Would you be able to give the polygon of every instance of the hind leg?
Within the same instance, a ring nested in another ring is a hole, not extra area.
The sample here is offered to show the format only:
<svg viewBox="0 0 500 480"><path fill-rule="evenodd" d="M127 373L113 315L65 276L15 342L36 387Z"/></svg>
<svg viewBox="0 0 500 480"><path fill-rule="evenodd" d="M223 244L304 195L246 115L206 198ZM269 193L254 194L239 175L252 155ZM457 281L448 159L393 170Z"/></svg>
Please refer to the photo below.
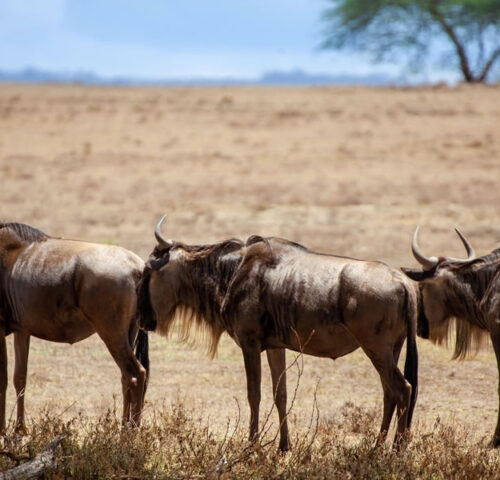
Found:
<svg viewBox="0 0 500 480"><path fill-rule="evenodd" d="M123 404L122 423L125 424L132 420L131 415L131 410L133 402L131 391L129 387L129 377L122 374L122 384ZM130 348L132 349L135 341L135 337L138 329L133 323L130 327L128 335L128 340Z"/></svg>
<svg viewBox="0 0 500 480"><path fill-rule="evenodd" d="M122 386L124 405L122 420L123 425L129 423L137 427L140 423L140 419L143 403L143 394L146 376L146 371L140 364L135 357L129 344L128 335L117 337L107 337L100 334L110 353L120 369L122 376Z"/></svg>
<svg viewBox="0 0 500 480"><path fill-rule="evenodd" d="M382 424L381 425L379 436L377 440L377 445L381 444L385 441L396 406L396 401L390 389L382 382L384 394L383 404L384 404ZM394 347L393 352L393 356L395 364L397 365L402 347L404 342L404 337L398 341Z"/></svg>
<svg viewBox="0 0 500 480"><path fill-rule="evenodd" d="M26 434L25 419L24 401L25 399L25 391L27 376L28 357L29 353L30 337L29 335L23 332L14 332L15 363L14 372L14 385L16 390L17 402L17 416L15 428L16 433Z"/></svg>
<svg viewBox="0 0 500 480"><path fill-rule="evenodd" d="M392 351L380 351L363 348L365 352L378 372L380 376L384 393L384 415L381 430L382 441L385 437L390 423L394 409L393 403L397 408L398 424L394 444L397 448L405 434L407 429L407 422L408 410L410 402L411 386L406 380L401 372L398 368Z"/></svg>
<svg viewBox="0 0 500 480"><path fill-rule="evenodd" d="M5 329L2 325L0 328L0 433L4 434L6 427L6 393L8 380L7 371L7 355L5 333Z"/></svg>

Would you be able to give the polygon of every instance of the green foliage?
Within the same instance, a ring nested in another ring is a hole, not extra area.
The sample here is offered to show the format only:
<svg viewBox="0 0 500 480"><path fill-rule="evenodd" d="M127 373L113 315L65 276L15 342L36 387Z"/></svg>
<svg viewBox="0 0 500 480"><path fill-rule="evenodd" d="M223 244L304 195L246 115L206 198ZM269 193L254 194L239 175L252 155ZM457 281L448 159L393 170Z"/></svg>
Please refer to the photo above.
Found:
<svg viewBox="0 0 500 480"><path fill-rule="evenodd" d="M467 82L485 81L493 66L500 56L500 0L369 0L328 0L331 6L324 11L323 20L325 25L323 49L336 49L350 46L354 48L370 52L379 60L391 59L395 55L403 53L410 56L410 60L417 64L421 63L434 45L433 41L439 37L447 39L450 49L445 58L449 63L450 54Z"/></svg>

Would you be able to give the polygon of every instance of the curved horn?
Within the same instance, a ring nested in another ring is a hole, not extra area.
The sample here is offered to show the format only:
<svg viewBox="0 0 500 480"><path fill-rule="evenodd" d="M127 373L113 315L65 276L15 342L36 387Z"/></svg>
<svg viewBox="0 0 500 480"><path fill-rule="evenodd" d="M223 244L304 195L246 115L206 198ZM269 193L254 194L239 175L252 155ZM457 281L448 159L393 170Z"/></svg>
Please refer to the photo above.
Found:
<svg viewBox="0 0 500 480"><path fill-rule="evenodd" d="M166 213L160 220L157 225L154 232L155 237L160 247L165 248L167 248L171 246L172 242L171 240L166 240L161 234L161 227L163 223L167 216Z"/></svg>
<svg viewBox="0 0 500 480"><path fill-rule="evenodd" d="M460 259L449 257L447 257L447 260L450 261L464 262L474 260L476 257L475 251L469 242L461 232L456 228L455 229L455 230L457 234L460 238L466 250L468 257L465 259Z"/></svg>
<svg viewBox="0 0 500 480"><path fill-rule="evenodd" d="M433 256L434 257L425 257L421 252L418 245L418 238L419 226L417 226L413 236L412 243L412 251L415 258L419 263L423 266L424 270L430 270L434 268L438 263L438 258Z"/></svg>

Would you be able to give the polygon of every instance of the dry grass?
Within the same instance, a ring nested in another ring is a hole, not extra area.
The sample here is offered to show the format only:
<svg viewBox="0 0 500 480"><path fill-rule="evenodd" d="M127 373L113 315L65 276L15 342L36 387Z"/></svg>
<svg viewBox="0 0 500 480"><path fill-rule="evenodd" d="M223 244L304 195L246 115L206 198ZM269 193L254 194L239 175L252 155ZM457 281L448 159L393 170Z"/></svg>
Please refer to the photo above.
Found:
<svg viewBox="0 0 500 480"><path fill-rule="evenodd" d="M425 253L458 256L464 254L452 227L461 227L480 255L494 249L500 239L500 137L497 132L500 121L499 87L415 88L124 88L0 85L0 220L25 222L54 235L120 244L146 257L153 247L153 227L164 211L169 213L166 236L192 243L205 243L253 234L283 236L323 251L385 261L394 266L415 264L408 248L415 225L422 224L421 243ZM415 414L416 436L405 459L415 458L409 472L422 468L421 477L432 476L429 457L435 449L435 468L448 472L463 454L463 462L498 468L483 445L493 432L497 407L497 370L493 353L487 351L468 362L449 362L450 352L420 341L420 394ZM293 432L303 439L316 397L322 428L312 447L314 462L306 462L297 475L330 462L330 467L355 478L355 454L370 466L387 464L399 479L399 459L390 452L370 453L371 435L381 419L382 393L377 374L361 351L335 361L307 357L291 419ZM121 435L104 413L121 402L120 374L100 340L95 336L71 347L32 339L26 401L29 418L36 432L46 410L60 430L66 424L76 452L84 440L78 432L87 424L87 437L97 443L99 424L109 430L110 448L122 448ZM179 421L171 406L177 397L186 415L201 420L190 429L200 436L205 425L220 445L226 428L226 419L237 417L236 398L241 408L241 429L245 432L248 419L242 354L230 339L223 337L217 360L210 362L199 352L151 335L152 376L147 398L145 435L167 428L157 423L164 412L166 425ZM269 410L272 400L269 374L263 368L263 410ZM151 474L156 453L150 448L144 454L143 475ZM262 476L273 466L274 446L263 462ZM13 411L15 397L9 388L8 415ZM9 338L9 371L12 375L13 349ZM215 461L218 446L206 446ZM53 434L51 430L35 447L34 452ZM434 432L434 418L443 418ZM292 386L297 379L292 371L289 381ZM79 420L80 410L90 419ZM284 465L284 477L293 475Z"/></svg>
<svg viewBox="0 0 500 480"><path fill-rule="evenodd" d="M437 420L432 424L419 428L405 450L398 452L387 447L373 448L376 436L372 420L375 412L348 406L343 410L343 428L329 423L321 423L316 430L304 430L294 436L292 451L285 454L277 453L277 443L267 438L252 446L246 441L246 428L234 421L228 422L225 434L217 434L207 422L204 412L190 411L181 403L174 403L164 410L156 413L138 430L122 429L117 421L116 412L111 411L99 418L88 418L83 414L66 421L45 411L33 422L30 435L22 438L10 436L5 439L0 455L0 470L8 469L32 457L57 435L64 435L64 442L57 452L57 467L45 478L98 479L227 479L233 478L264 479L301 479L320 478L371 479L495 479L500 475L500 457L483 442L473 442L462 427Z"/></svg>

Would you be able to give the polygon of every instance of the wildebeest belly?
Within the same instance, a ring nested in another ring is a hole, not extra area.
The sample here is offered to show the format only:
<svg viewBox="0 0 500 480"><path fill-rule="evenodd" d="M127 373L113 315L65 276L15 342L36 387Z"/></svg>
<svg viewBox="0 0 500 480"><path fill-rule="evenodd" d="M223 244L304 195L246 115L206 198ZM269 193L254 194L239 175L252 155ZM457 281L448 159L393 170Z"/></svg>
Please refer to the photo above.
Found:
<svg viewBox="0 0 500 480"><path fill-rule="evenodd" d="M81 311L77 308L65 306L59 308L24 312L27 317L21 318L20 329L27 331L31 335L49 341L65 343L75 343L84 339L95 333L94 327L87 319Z"/></svg>
<svg viewBox="0 0 500 480"><path fill-rule="evenodd" d="M320 357L339 358L352 352L358 348L359 344L353 336L346 330L342 324L336 324L326 325L310 321L308 322L299 322L286 339L281 339L274 335L269 335L263 342L265 348L287 348L299 352Z"/></svg>
<svg viewBox="0 0 500 480"><path fill-rule="evenodd" d="M63 284L55 283L47 283L42 285L18 285L15 298L16 312L13 330L23 330L31 335L48 341L68 343L74 343L84 339L96 332L94 327L80 309L75 291Z"/></svg>

